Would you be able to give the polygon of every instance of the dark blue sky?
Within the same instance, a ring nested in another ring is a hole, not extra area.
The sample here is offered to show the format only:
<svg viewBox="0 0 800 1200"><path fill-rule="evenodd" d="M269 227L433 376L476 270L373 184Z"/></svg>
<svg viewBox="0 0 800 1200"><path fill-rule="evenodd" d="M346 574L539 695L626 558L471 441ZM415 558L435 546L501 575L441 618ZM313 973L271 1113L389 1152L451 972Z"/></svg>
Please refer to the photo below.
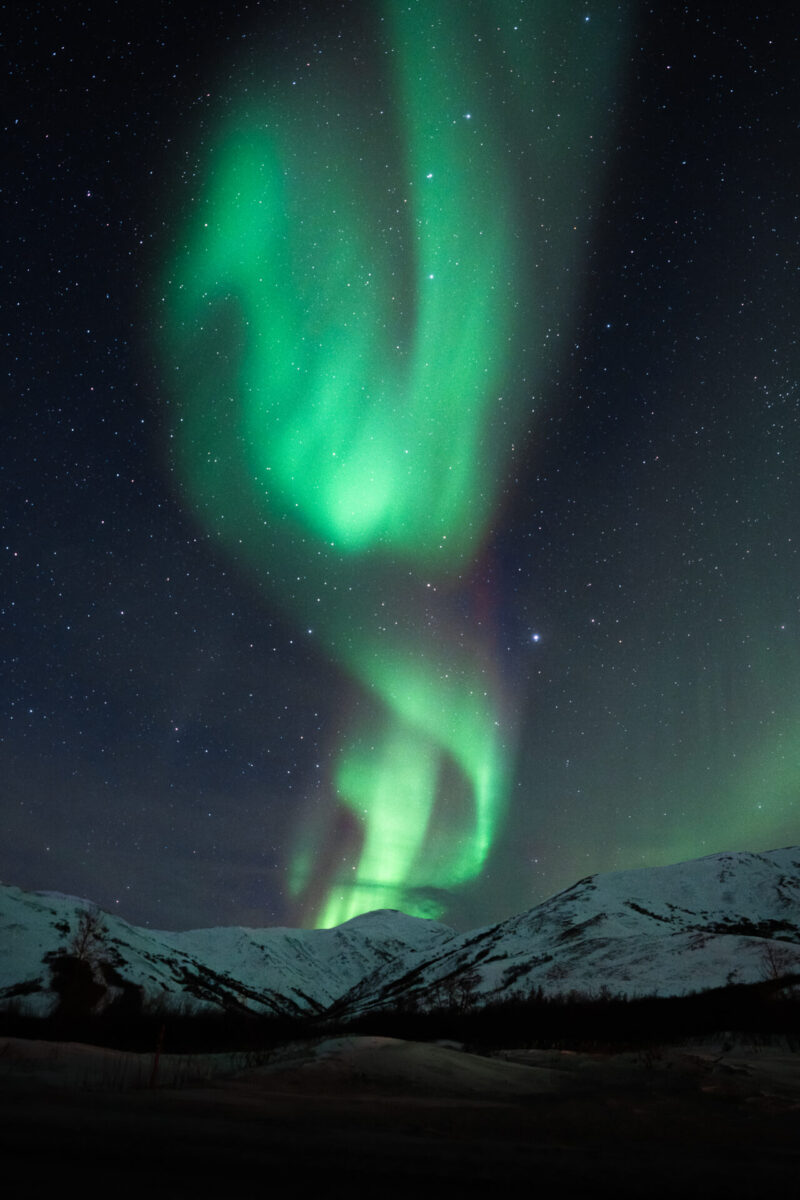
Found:
<svg viewBox="0 0 800 1200"><path fill-rule="evenodd" d="M569 336L552 362L481 564L481 594L496 621L498 668L514 685L517 738L507 819L482 878L448 900L448 919L469 926L525 908L591 871L655 864L727 849L764 849L796 842L800 833L800 560L798 556L798 253L796 28L788 14L661 3L635 8L630 40L602 186L594 204ZM152 336L152 291L196 157L247 81L261 89L287 61L301 68L310 47L341 41L370 72L370 22L358 4L311 5L289 15L278 5L144 4L22 5L12 16L3 231L8 384L2 408L0 658L2 662L0 879L84 895L134 921L164 927L293 922L285 876L300 812L332 803L327 782L343 696L353 704L354 685L197 523L181 497L166 444L169 385Z"/></svg>

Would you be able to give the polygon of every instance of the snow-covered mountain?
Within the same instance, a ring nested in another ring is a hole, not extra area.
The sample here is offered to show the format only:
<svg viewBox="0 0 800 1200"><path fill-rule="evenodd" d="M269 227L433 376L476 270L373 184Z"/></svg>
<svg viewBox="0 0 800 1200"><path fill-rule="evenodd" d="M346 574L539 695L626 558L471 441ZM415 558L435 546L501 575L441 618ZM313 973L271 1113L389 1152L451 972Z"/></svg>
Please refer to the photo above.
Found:
<svg viewBox="0 0 800 1200"><path fill-rule="evenodd" d="M520 916L460 936L443 924L387 910L362 915L332 930L222 928L173 933L140 929L110 914L102 914L105 931L92 957L94 978L106 989L101 1005L135 987L145 999L185 999L202 1008L285 1014L374 1011L401 1003L431 1004L453 998L479 1003L538 987L551 994L571 991L671 995L800 971L800 847L761 853L720 854L678 865L591 876ZM54 1005L53 962L72 947L87 902L49 892L30 893L0 885L0 1002L19 997L32 1012L47 1013Z"/></svg>
<svg viewBox="0 0 800 1200"><path fill-rule="evenodd" d="M202 1009L220 1009L291 1015L321 1012L362 979L381 966L400 959L405 966L422 957L428 958L455 933L445 925L395 912L380 911L359 916L332 930L252 929L230 927L182 932L159 932L136 927L111 914L101 913L105 932L91 954L94 978L106 988L105 1004L121 996L127 984L140 989L144 1001L167 999ZM49 892L27 893L13 886L0 885L0 1003L17 997L33 1014L46 1014L56 1001L52 976L53 958L72 950L81 915L92 908L88 901Z"/></svg>
<svg viewBox="0 0 800 1200"><path fill-rule="evenodd" d="M800 847L761 853L726 853L665 867L630 870L590 876L521 916L454 938L428 962L413 965L405 975L371 979L342 998L336 1009L365 1012L402 1003L428 1004L432 995L445 1001L449 995L479 1003L538 988L547 994L612 992L627 995L674 995L800 972Z"/></svg>

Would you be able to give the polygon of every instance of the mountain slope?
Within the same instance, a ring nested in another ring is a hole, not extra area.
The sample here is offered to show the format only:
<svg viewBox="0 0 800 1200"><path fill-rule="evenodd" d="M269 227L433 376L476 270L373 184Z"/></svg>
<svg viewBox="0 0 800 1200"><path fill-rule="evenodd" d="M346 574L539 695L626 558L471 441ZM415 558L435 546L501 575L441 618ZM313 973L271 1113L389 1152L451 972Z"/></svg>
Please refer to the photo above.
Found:
<svg viewBox="0 0 800 1200"><path fill-rule="evenodd" d="M140 929L110 914L101 914L106 930L90 965L99 1007L124 999L188 1001L198 1008L293 1015L327 1012L350 1015L400 1005L483 1003L537 987L550 994L567 992L672 995L800 972L800 847L761 853L720 854L672 866L591 876L520 916L460 936L444 925L388 910L365 914L331 930L217 928L176 933ZM46 1014L57 1002L58 973L73 945L80 917L88 902L52 893L27 893L10 886L0 886L0 1003L19 997L33 1013Z"/></svg>
<svg viewBox="0 0 800 1200"><path fill-rule="evenodd" d="M201 1008L295 1015L323 1011L348 989L379 966L401 955L405 967L423 952L428 957L454 934L447 926L393 912L376 912L358 917L333 930L314 930L221 928L178 933L144 930L109 914L102 914L106 932L92 962L93 977L104 994L101 1005L120 998L126 986L137 988L145 1001L169 999ZM52 976L54 961L71 948L81 913L87 911L88 902L54 893L27 893L10 886L0 886L0 1002L19 997L33 1014L49 1013L56 1000Z"/></svg>
<svg viewBox="0 0 800 1200"><path fill-rule="evenodd" d="M800 972L800 847L761 853L720 854L667 867L623 871L588 877L521 916L453 939L434 959L414 965L405 975L369 981L342 998L336 1009L359 1012L397 1004L430 1003L432 999L465 998L478 1003L538 987L551 994L573 991L596 994L601 988L622 995L668 995L764 979L770 974Z"/></svg>

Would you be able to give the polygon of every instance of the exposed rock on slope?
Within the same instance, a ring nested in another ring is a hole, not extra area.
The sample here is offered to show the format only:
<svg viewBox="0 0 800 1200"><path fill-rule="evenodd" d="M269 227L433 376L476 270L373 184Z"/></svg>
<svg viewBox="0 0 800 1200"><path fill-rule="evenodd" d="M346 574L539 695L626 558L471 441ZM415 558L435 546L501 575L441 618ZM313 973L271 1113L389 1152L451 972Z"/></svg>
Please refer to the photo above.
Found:
<svg viewBox="0 0 800 1200"><path fill-rule="evenodd" d="M672 866L590 876L521 916L459 936L442 924L386 910L365 914L331 930L221 928L174 933L144 930L105 913L102 941L87 958L100 1007L134 994L144 1000L188 1001L201 1008L290 1015L367 1012L399 1004L481 1003L535 987L552 994L565 992L672 995L800 972L800 847L762 853L721 854ZM0 889L0 1003L17 997L36 1013L48 1013L56 1002L59 964L70 949L87 902L53 893L29 893L4 885Z"/></svg>
<svg viewBox="0 0 800 1200"><path fill-rule="evenodd" d="M144 1001L168 999L200 1008L294 1015L323 1011L367 974L401 957L404 969L420 955L428 957L455 935L449 927L397 912L366 913L333 930L249 929L230 927L174 933L140 929L110 914L102 914L106 932L92 956L92 970L101 992L100 1007L119 999L125 986L136 988ZM10 886L0 886L0 1002L18 997L32 1013L47 1014L56 1002L52 973L59 956L68 952L88 902L53 893L27 893Z"/></svg>
<svg viewBox="0 0 800 1200"><path fill-rule="evenodd" d="M761 853L722 854L675 865L590 876L528 912L495 925L453 939L432 960L414 965L405 975L371 980L344 997L337 1008L365 1011L399 1003L429 1003L431 997L463 996L479 1002L541 987L545 993L608 991L628 995L673 995L738 983L754 982L776 974L800 972L800 847Z"/></svg>

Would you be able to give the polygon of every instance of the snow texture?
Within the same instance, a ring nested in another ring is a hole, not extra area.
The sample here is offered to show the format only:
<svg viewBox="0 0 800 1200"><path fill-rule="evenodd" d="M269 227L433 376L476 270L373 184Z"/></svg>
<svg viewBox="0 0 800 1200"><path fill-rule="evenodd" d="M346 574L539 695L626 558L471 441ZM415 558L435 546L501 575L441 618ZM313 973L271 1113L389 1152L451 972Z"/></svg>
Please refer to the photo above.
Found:
<svg viewBox="0 0 800 1200"><path fill-rule="evenodd" d="M165 999L200 1009L295 1015L325 1012L356 1013L412 1002L425 1007L459 994L478 1004L539 987L546 993L673 995L800 972L800 847L761 853L726 853L676 865L590 876L524 914L460 936L446 925L387 910L365 914L331 930L216 928L175 933L144 930L104 912L105 933L93 956L92 970L105 989L100 1008L134 986L146 1001ZM17 1000L33 1013L45 1015L55 1003L50 966L54 956L68 951L87 901L51 892L29 893L0 884L0 1003Z"/></svg>

